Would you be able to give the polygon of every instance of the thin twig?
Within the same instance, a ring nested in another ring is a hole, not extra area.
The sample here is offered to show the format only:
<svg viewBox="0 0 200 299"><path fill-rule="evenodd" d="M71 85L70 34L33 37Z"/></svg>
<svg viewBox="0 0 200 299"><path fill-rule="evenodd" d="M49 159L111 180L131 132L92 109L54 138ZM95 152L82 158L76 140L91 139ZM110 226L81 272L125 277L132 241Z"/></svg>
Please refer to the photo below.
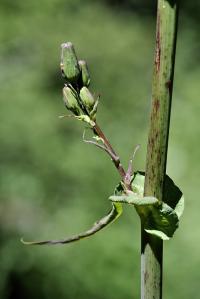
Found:
<svg viewBox="0 0 200 299"><path fill-rule="evenodd" d="M122 165L119 157L116 153L108 140L96 122L94 126L93 125L93 130L95 134L101 138L104 142L104 143L107 148L111 152L113 157L112 160L120 175L123 181L125 181L124 180L126 173Z"/></svg>
<svg viewBox="0 0 200 299"><path fill-rule="evenodd" d="M99 143L92 140L89 140L85 139L85 131L84 129L83 136L83 141L87 143L92 144L105 151L108 153L112 160L117 160L120 158L116 156L115 156L111 150L104 145L99 144Z"/></svg>
<svg viewBox="0 0 200 299"><path fill-rule="evenodd" d="M134 171L133 170L133 160L138 149L139 149L140 145L139 144L135 147L134 152L131 159L130 159L127 171L125 176L124 181L127 184L125 185L130 185L131 183L131 179Z"/></svg>

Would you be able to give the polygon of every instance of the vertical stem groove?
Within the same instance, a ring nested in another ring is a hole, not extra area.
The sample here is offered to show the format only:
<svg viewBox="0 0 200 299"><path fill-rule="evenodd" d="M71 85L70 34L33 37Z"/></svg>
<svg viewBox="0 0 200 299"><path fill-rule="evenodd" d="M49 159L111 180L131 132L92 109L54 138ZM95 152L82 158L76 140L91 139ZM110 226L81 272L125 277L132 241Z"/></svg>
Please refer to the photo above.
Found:
<svg viewBox="0 0 200 299"><path fill-rule="evenodd" d="M163 188L166 171L167 152L171 105L173 82L176 42L177 30L178 8L178 0L158 0L157 13L156 38L156 44L153 75L152 86L152 100L150 122L150 126L148 138L145 181L144 196L154 196L162 200L163 196ZM163 248L163 241L154 236L147 234L142 227L141 242L141 299L162 299L162 270Z"/></svg>

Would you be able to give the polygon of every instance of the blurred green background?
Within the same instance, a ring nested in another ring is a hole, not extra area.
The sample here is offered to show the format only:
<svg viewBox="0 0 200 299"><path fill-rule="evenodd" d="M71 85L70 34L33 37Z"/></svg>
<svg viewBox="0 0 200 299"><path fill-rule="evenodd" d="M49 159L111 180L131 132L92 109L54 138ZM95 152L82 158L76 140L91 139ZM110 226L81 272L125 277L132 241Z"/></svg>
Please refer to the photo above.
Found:
<svg viewBox="0 0 200 299"><path fill-rule="evenodd" d="M61 91L63 84L59 69L60 57L60 43L71 40L76 48L78 56L87 60L91 71L93 92L102 94L98 114L98 120L126 166L136 144L140 143L141 147L135 160L135 169L144 169L150 104L152 66L155 38L155 9L156 1L140 0L113 1L84 0L27 0L1 0L0 7L0 98L1 102L0 115L0 198L0 298L5 299L48 299L58 298L81 299L104 299L139 298L140 288L140 227L139 220L133 208L125 207L123 216L113 225L91 238L68 246L42 247L26 247L19 242L22 235L26 239L61 238L86 229L109 210L110 204L107 199L120 179L108 157L98 149L82 142L83 125L71 119L59 119L58 116L66 113L62 100ZM200 5L186 0L181 2L173 103L169 144L168 173L183 190L186 200L185 214L181 220L181 225L173 240L165 243L164 258L164 299L178 299L199 298L198 290L200 277L200 244L198 223L200 206L198 198L200 129L199 122L200 100L199 102L200 58L199 19Z"/></svg>

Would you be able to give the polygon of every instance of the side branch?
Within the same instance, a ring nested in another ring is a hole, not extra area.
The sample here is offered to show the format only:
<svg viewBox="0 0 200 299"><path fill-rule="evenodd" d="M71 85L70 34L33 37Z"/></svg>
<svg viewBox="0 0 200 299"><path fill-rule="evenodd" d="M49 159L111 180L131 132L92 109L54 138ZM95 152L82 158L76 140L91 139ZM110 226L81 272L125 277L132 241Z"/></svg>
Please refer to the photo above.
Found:
<svg viewBox="0 0 200 299"><path fill-rule="evenodd" d="M93 125L93 130L95 134L101 138L103 140L105 145L109 151L109 152L113 153L111 154L111 158L121 177L123 181L124 181L126 174L126 173L120 161L120 159L118 155L116 153L108 140L96 122L94 126Z"/></svg>

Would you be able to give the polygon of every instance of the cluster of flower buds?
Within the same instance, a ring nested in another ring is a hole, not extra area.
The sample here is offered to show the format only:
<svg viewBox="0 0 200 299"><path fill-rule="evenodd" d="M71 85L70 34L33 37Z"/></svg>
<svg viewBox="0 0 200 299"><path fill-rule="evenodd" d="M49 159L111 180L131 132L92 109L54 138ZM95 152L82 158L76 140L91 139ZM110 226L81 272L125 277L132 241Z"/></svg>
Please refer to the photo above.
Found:
<svg viewBox="0 0 200 299"><path fill-rule="evenodd" d="M62 75L66 81L66 83L63 89L63 97L66 108L72 112L75 116L80 117L86 117L95 122L98 102L88 88L90 83L90 76L88 68L86 61L82 60L78 61L72 42L68 42L61 45L61 65L60 63Z"/></svg>

